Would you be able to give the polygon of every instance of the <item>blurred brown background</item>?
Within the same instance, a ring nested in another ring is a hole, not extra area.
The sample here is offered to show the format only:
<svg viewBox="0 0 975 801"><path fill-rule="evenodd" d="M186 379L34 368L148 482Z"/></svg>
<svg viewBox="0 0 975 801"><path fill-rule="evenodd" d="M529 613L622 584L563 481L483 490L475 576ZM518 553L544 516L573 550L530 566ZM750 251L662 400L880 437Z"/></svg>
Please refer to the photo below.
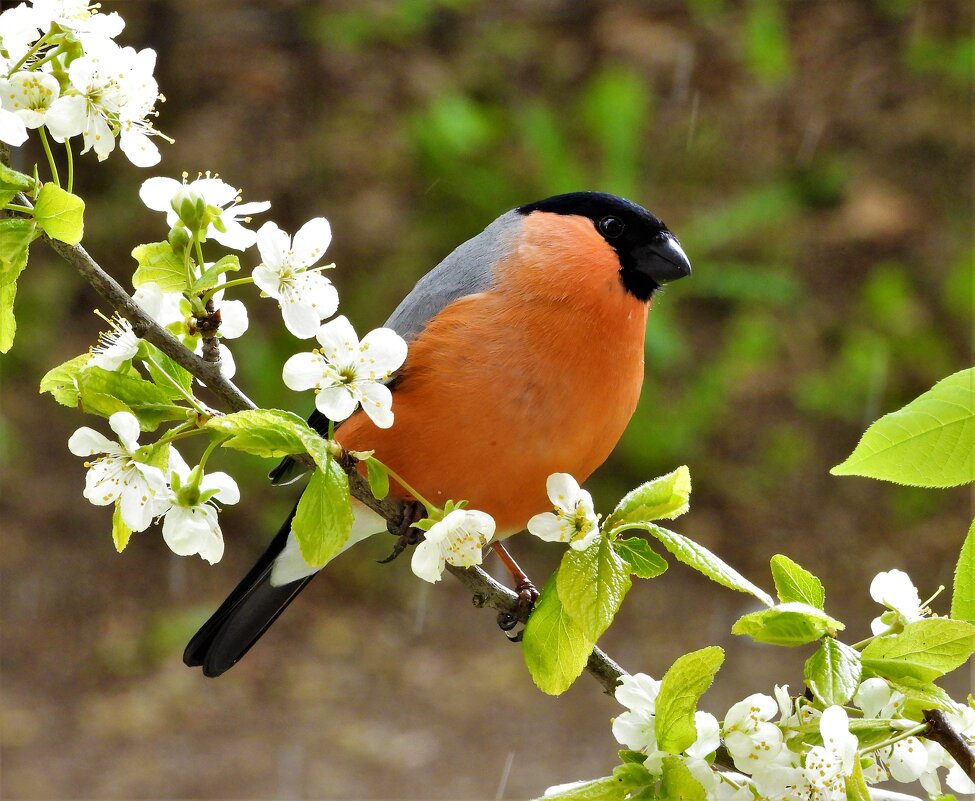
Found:
<svg viewBox="0 0 975 801"><path fill-rule="evenodd" d="M623 443L590 484L604 512L630 486L686 462L694 479L692 511L675 524L769 589L767 559L782 551L826 579L828 607L859 640L877 611L866 591L877 570L907 568L925 596L947 584L972 510L967 490L916 490L827 474L852 449L866 424L972 362L972 3L929 0L608 2L412 0L321 2L310 0L135 0L103 3L129 21L120 43L156 48L163 103L158 126L177 140L156 170L138 171L116 152L102 169L86 155L75 186L88 201L86 247L121 280L132 274L131 247L163 238L160 217L137 202L137 187L149 175L215 170L252 200L271 199L273 219L290 232L320 213L331 219L342 309L361 330L380 324L421 274L505 209L558 192L590 188L624 194L656 211L680 237L696 271L659 298L649 324L644 398ZM18 294L18 339L2 363L2 797L12 799L520 798L538 794L549 784L604 774L615 760L609 719L621 709L585 675L562 699L541 696L489 612L475 610L455 581L428 588L410 575L406 559L377 566L391 543L378 538L346 555L313 584L238 667L216 681L184 668L179 655L189 635L238 580L293 502L294 490L267 488L260 460L220 459L244 488L244 502L222 515L228 554L217 567L171 555L155 529L136 537L121 557L112 550L109 514L82 501L83 467L65 448L70 433L81 424L104 425L36 395L42 373L95 341L97 298L68 268L38 246ZM759 647L727 633L750 602L674 565L664 577L636 586L602 645L628 669L660 676L678 654L710 644L724 645L729 658L703 705L720 716L733 701L785 679L798 688L807 651ZM280 385L280 364L303 346L286 334L274 305L250 294L251 330L235 344L239 383L258 403L306 412L311 402ZM534 576L548 575L560 549L518 538L511 545ZM956 675L951 689L967 692L969 676Z"/></svg>

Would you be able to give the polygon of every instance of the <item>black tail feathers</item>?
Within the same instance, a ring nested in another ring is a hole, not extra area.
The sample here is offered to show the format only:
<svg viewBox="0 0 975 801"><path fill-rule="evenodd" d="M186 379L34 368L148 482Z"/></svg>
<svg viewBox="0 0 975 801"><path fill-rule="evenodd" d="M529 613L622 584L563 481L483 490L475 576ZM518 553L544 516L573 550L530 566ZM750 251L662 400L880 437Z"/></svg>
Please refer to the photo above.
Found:
<svg viewBox="0 0 975 801"><path fill-rule="evenodd" d="M271 586L270 579L273 562L285 547L290 531L293 511L257 562L211 617L192 638L185 649L183 658L186 665L192 667L202 666L204 675L211 677L219 676L239 661L315 575L308 576L286 585L277 587Z"/></svg>

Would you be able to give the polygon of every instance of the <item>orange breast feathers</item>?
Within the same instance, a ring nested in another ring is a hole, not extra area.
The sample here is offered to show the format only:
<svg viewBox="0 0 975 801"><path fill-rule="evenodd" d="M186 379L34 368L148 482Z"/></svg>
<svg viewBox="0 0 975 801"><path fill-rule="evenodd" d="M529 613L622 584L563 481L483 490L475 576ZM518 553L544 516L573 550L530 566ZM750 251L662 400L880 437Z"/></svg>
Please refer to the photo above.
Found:
<svg viewBox="0 0 975 801"><path fill-rule="evenodd" d="M393 393L394 427L377 429L361 411L340 427L336 438L348 449L371 450L427 498L438 503L462 499L495 517L500 537L522 530L531 516L550 508L544 482L552 472L568 472L582 482L605 460L621 436L637 404L643 379L643 344L648 306L626 292L620 280L617 256L587 218L535 212L526 218L516 248L495 270L496 283L492 290L461 298L436 315L410 345L408 359L398 375Z"/></svg>

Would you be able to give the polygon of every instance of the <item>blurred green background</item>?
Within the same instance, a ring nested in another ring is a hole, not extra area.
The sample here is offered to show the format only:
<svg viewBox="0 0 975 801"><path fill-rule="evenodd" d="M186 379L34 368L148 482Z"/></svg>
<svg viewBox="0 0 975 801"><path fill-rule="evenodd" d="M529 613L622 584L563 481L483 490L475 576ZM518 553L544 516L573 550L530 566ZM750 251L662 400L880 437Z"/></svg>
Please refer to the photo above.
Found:
<svg viewBox="0 0 975 801"><path fill-rule="evenodd" d="M828 606L858 640L877 609L866 592L873 574L894 567L910 570L924 598L949 580L972 509L969 492L917 490L828 475L871 422L972 361L973 261L972 135L973 5L963 0L560 2L556 0L421 0L322 2L307 0L135 0L102 3L129 21L120 43L156 48L163 103L158 127L177 139L158 168L139 172L117 153L103 166L82 158L76 188L88 201L85 247L121 281L132 275L131 247L164 237L160 216L139 204L136 190L145 177L214 170L252 200L271 199L271 217L290 232L315 215L330 218L342 309L361 331L380 324L416 279L509 207L561 192L588 188L623 194L657 212L680 237L695 273L658 297L647 330L647 382L639 409L614 456L589 483L604 511L629 487L686 462L695 481L691 512L675 525L768 587L767 558L782 551L826 579ZM18 337L2 369L2 797L11 799L312 798L519 798L559 782L603 774L614 762L609 719L621 709L586 676L560 700L538 694L513 647L453 581L429 587L411 577L406 560L379 566L391 543L378 538L343 557L318 579L239 666L215 682L183 667L179 655L188 636L239 579L293 503L294 491L266 486L268 463L229 456L218 463L242 483L245 501L222 515L228 554L218 566L171 556L155 530L136 536L121 558L112 549L109 514L82 501L83 467L65 448L71 430L93 422L36 394L42 373L95 342L99 299L67 267L37 246L17 297ZM676 655L711 643L726 647L729 659L703 705L721 717L729 704L778 680L799 688L805 651L757 647L727 633L750 601L675 567L658 580L636 586L603 644L628 670L661 675ZM285 332L274 304L249 295L252 328L234 347L240 385L260 404L306 412L311 400L282 388L279 366L302 345ZM518 538L511 546L533 576L548 575L560 549ZM971 683L961 674L948 683L960 695Z"/></svg>

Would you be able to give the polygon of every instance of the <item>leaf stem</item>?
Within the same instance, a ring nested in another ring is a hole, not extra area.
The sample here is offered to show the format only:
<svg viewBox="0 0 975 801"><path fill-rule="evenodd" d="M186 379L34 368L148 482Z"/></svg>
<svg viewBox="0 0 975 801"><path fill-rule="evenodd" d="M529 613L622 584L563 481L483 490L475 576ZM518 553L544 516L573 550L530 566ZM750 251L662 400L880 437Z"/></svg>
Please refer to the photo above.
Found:
<svg viewBox="0 0 975 801"><path fill-rule="evenodd" d="M208 302L215 293L235 286L239 286L253 283L253 277L247 277L245 278L235 279L218 285L206 291L202 298L204 303Z"/></svg>
<svg viewBox="0 0 975 801"><path fill-rule="evenodd" d="M425 498L414 488L410 485L399 475L387 465L373 455L372 458L386 470L389 475L409 493L424 506L429 516L434 517L438 512L442 512L442 510Z"/></svg>
<svg viewBox="0 0 975 801"><path fill-rule="evenodd" d="M41 140L43 148L46 154L55 184L60 187L61 186L58 171L46 133L45 126L41 126L38 130Z"/></svg>
<svg viewBox="0 0 975 801"><path fill-rule="evenodd" d="M900 741L919 734L923 734L928 728L928 723L920 723L909 729L900 732L896 735L882 742L860 750L860 753L864 755L889 747Z"/></svg>
<svg viewBox="0 0 975 801"><path fill-rule="evenodd" d="M29 207L17 204L12 203L8 203L4 208L6 210L10 210L26 214L33 216L34 210Z"/></svg>
<svg viewBox="0 0 975 801"><path fill-rule="evenodd" d="M34 55L44 46L46 45L52 34L50 31L40 38L9 71L5 77L9 78L16 72Z"/></svg>
<svg viewBox="0 0 975 801"><path fill-rule="evenodd" d="M73 154L69 138L65 139L64 143L67 156L67 183L66 188L69 193L73 192L74 173Z"/></svg>

